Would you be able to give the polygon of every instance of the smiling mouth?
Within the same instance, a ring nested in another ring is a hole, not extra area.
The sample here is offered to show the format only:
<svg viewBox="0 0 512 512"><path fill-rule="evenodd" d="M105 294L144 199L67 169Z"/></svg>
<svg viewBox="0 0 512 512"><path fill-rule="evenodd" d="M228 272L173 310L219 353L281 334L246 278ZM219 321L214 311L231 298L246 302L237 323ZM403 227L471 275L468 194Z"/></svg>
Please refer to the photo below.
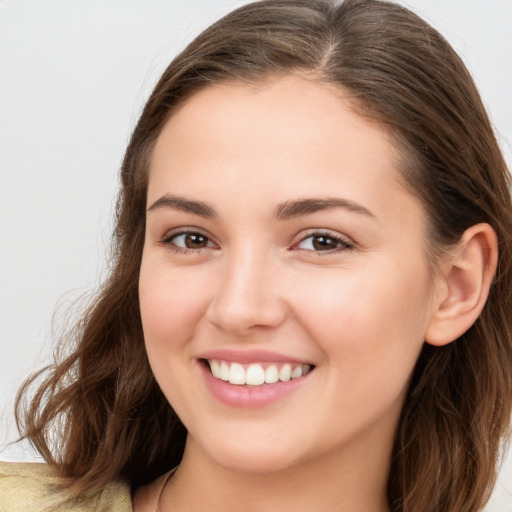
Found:
<svg viewBox="0 0 512 512"><path fill-rule="evenodd" d="M287 382L305 376L313 370L314 366L308 364L294 363L254 363L246 365L234 362L225 361L216 359L205 359L204 363L210 370L214 378L236 385L242 386L255 387L282 382Z"/></svg>

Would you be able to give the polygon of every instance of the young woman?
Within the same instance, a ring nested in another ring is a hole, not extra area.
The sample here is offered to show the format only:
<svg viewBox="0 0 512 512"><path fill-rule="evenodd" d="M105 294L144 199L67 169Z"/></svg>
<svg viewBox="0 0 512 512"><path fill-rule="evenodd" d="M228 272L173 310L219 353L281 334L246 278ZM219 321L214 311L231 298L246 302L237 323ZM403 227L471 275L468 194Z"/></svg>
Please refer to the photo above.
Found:
<svg viewBox="0 0 512 512"><path fill-rule="evenodd" d="M165 71L143 111L125 154L114 244L115 268L76 330L76 349L51 369L27 410L17 409L23 433L47 460L49 467L0 465L0 494L8 510L109 510L162 511L243 510L471 512L482 510L494 481L500 445L510 426L512 395L512 218L510 178L482 103L467 70L445 40L417 16L396 4L371 0L348 0L337 5L321 1L281 0L254 3L238 9L202 33Z"/></svg>

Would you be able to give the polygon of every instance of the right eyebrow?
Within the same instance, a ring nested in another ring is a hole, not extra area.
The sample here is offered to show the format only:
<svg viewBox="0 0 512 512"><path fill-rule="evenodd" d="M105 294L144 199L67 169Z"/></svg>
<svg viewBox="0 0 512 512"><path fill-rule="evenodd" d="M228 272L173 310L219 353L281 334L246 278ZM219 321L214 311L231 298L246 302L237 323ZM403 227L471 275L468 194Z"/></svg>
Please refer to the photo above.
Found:
<svg viewBox="0 0 512 512"><path fill-rule="evenodd" d="M287 201L278 205L276 208L274 215L277 220L285 220L291 218L307 215L320 211L336 208L343 208L348 211L366 215L367 217L375 218L374 214L364 206L347 199L335 197L328 197L326 198L311 198L301 199L294 201Z"/></svg>
<svg viewBox="0 0 512 512"><path fill-rule="evenodd" d="M148 212L163 208L176 210L194 214L207 218L216 218L217 214L213 207L201 201L190 200L184 197L166 194L155 201L147 209Z"/></svg>

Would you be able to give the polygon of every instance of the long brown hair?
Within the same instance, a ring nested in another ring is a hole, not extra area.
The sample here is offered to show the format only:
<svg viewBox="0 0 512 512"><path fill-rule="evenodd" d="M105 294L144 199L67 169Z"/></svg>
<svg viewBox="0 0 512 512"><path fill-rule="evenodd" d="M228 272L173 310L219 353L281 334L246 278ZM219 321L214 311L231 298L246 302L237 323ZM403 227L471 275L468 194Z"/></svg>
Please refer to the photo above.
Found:
<svg viewBox="0 0 512 512"><path fill-rule="evenodd" d="M432 253L457 241L468 226L487 221L498 234L500 252L497 275L483 313L472 328L452 344L439 348L425 345L414 372L397 431L388 485L388 498L392 511L425 512L474 512L483 508L494 482L501 441L510 426L512 395L512 211L509 175L481 99L465 66L444 38L415 14L393 3L376 0L347 0L340 4L319 0L268 0L241 7L205 30L170 64L156 86L133 133L124 158L113 245L114 262L111 274L71 335L75 344L72 353L54 364L27 407L24 400L34 377L25 384L17 398L17 419L21 431L63 478L79 489L98 487L115 478L125 478L133 487L145 483L180 462L187 433L157 385L146 357L138 303L138 276L144 237L147 182L153 147L164 124L178 106L200 89L221 81L239 81L257 84L272 76L294 72L305 73L350 91L360 113L388 128L402 156L398 166L410 190L422 201L428 214Z"/></svg>

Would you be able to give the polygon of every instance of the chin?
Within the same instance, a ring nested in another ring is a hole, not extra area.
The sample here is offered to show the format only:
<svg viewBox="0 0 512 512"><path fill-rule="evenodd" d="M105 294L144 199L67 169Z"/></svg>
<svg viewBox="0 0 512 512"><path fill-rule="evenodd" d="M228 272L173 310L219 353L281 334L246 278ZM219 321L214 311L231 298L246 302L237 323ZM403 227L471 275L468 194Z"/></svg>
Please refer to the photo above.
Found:
<svg viewBox="0 0 512 512"><path fill-rule="evenodd" d="M274 443L270 442L249 442L245 439L227 444L210 440L204 447L208 457L217 465L229 471L244 473L264 474L277 472L300 464L299 456L291 456L295 452L291 447L287 448L281 442L280 447Z"/></svg>
<svg viewBox="0 0 512 512"><path fill-rule="evenodd" d="M238 473L268 474L282 471L298 465L298 461L286 460L273 454L261 454L261 453L244 456L244 454L238 453L233 453L232 457L228 456L215 461L226 470Z"/></svg>

